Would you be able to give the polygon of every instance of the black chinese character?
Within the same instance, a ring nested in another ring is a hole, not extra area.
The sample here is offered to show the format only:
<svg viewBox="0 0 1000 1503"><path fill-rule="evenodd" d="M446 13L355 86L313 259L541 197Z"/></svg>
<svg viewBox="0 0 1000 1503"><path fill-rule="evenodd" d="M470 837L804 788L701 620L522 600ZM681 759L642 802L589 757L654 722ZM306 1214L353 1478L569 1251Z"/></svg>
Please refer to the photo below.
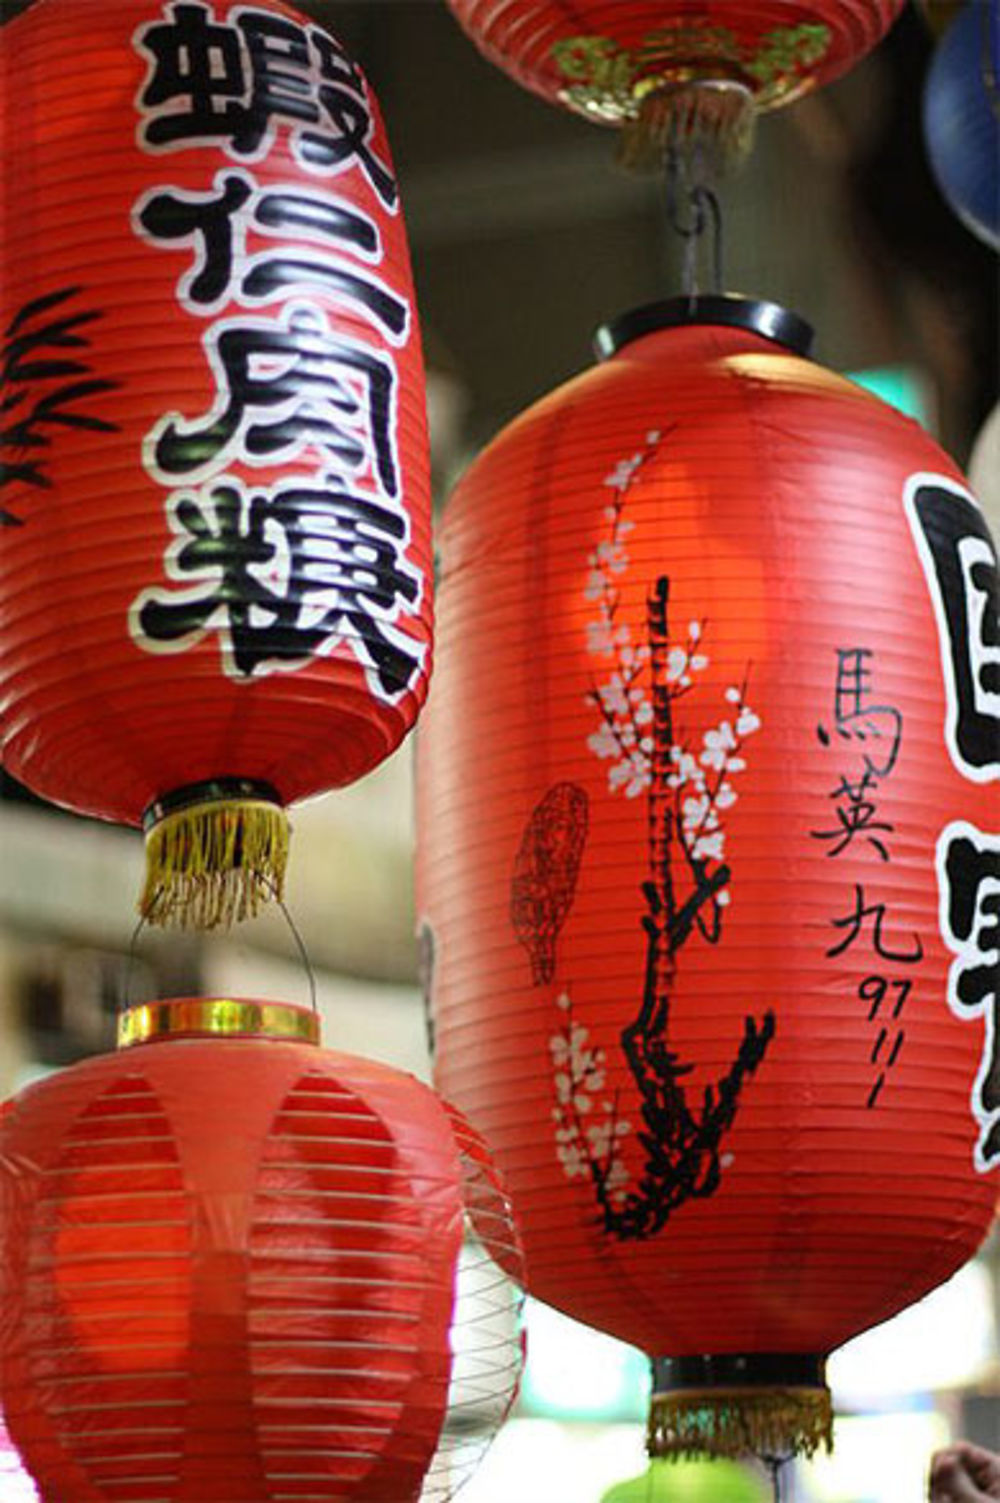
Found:
<svg viewBox="0 0 1000 1503"><path fill-rule="evenodd" d="M241 173L230 173L217 180L218 192L209 195L162 188L145 199L138 210L138 220L153 240L194 240L196 247L196 267L180 288L202 310L231 298L258 303L299 290L304 292L323 291L359 309L393 342L404 340L409 328L409 305L365 270L333 260L329 251L344 245L368 253L381 250L377 229L367 216L324 196L285 191L262 194L253 210L247 207L258 188L253 178ZM264 252L248 259L244 253L247 229L252 225L269 234L286 227L322 242L328 253L316 259L301 253ZM236 263L245 269L237 287L233 285Z"/></svg>
<svg viewBox="0 0 1000 1503"><path fill-rule="evenodd" d="M398 200L398 190L394 177L370 148L373 126L365 84L360 72L333 38L314 29L312 39L320 61L321 84L319 90L319 98L334 133L303 132L301 138L301 156L304 163L325 170L339 170L356 156L375 193L386 207L393 208Z"/></svg>
<svg viewBox="0 0 1000 1503"><path fill-rule="evenodd" d="M949 1000L956 1013L984 1017L985 1031L983 1061L976 1080L972 1103L982 1130L977 1149L977 1166L988 1170L1000 1163L1000 836L987 835L961 820L947 827L940 838L938 869L942 891L945 940L956 955L949 977Z"/></svg>
<svg viewBox="0 0 1000 1503"><path fill-rule="evenodd" d="M938 483L918 485L906 501L933 600L944 662L948 703L947 734L950 749L960 768L976 781L1000 777L1000 568L996 548L982 513L970 498L941 479Z"/></svg>
<svg viewBox="0 0 1000 1503"><path fill-rule="evenodd" d="M923 958L923 947L919 935L913 934L912 945L908 950L892 950L883 940L883 927L885 923L886 907L884 903L866 903L863 885L855 883L855 910L842 918L830 920L832 926L839 930L846 930L845 938L825 952L830 958L839 956L852 946L861 933L866 919L872 919L873 943L876 953L883 958L899 964L916 964Z"/></svg>
<svg viewBox="0 0 1000 1503"><path fill-rule="evenodd" d="M895 827L890 823L876 818L877 806L872 798L866 796L870 788L877 786L877 781L867 769L859 783L854 783L843 777L838 786L828 797L846 801L838 803L835 810L837 825L834 829L810 832L814 839L835 842L826 852L827 857L836 857L861 834L874 849L882 861L889 862L890 856L887 847L875 832L891 833Z"/></svg>
<svg viewBox="0 0 1000 1503"><path fill-rule="evenodd" d="M231 296L235 250L243 243L234 236L233 216L246 205L254 190L253 182L238 173L224 176L217 194L190 194L168 189L159 190L144 200L138 210L138 219L146 233L154 240L194 241L196 253L195 269L181 289L193 302L207 307Z"/></svg>
<svg viewBox="0 0 1000 1503"><path fill-rule="evenodd" d="M149 146L167 148L223 138L235 156L253 157L262 153L273 118L291 122L295 155L305 167L331 174L358 165L382 203L393 209L399 196L395 178L371 147L374 125L364 78L336 41L317 28L306 29L293 20L250 8L237 11L236 26L216 23L209 5L177 2L169 6L170 20L151 24L141 33L140 42L152 58L151 75L139 102L148 115L143 132Z"/></svg>
<svg viewBox="0 0 1000 1503"><path fill-rule="evenodd" d="M151 650L180 650L206 629L219 630L237 675L248 677L267 665L306 662L338 639L346 642L369 670L369 681L382 698L395 699L409 687L420 667L423 649L395 625L399 617L421 599L421 576L404 558L408 525L398 512L341 488L330 478L326 489L287 485L271 493L248 493L236 482L219 485L199 495L181 493L172 503L172 524L179 537L167 562L172 576L189 581L176 593L149 589L135 604L139 636Z"/></svg>
<svg viewBox="0 0 1000 1503"><path fill-rule="evenodd" d="M245 141L249 123L244 98L246 83L240 36L231 26L211 23L209 7L194 3L177 3L169 6L171 21L150 24L141 34L141 43L153 56L154 70L139 103L154 115L144 126L147 143L157 146L221 136L235 141ZM268 121L258 122L261 134Z"/></svg>
<svg viewBox="0 0 1000 1503"><path fill-rule="evenodd" d="M843 739L866 743L864 762L867 771L877 778L887 778L892 771L898 755L902 732L902 717L898 709L886 704L870 703L870 661L873 655L871 649L861 648L837 649L837 670L834 711L836 733ZM819 739L827 746L830 741L829 732L822 725L817 728ZM877 741L884 743L878 749L871 744Z"/></svg>
<svg viewBox="0 0 1000 1503"><path fill-rule="evenodd" d="M168 484L220 466L236 453L250 464L262 464L292 457L311 444L333 457L340 469L354 475L369 466L387 496L397 495L398 481L395 453L395 370L392 362L351 341L333 336L322 313L306 305L293 305L280 325L220 321L207 338L220 396L214 408L202 420L181 424L169 419L155 431L154 460Z"/></svg>

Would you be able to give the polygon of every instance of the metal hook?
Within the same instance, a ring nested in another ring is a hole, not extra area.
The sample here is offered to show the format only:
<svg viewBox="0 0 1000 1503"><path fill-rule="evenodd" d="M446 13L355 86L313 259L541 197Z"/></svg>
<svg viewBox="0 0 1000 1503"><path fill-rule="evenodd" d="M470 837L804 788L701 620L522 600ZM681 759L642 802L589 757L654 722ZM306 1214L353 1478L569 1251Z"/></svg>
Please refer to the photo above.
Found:
<svg viewBox="0 0 1000 1503"><path fill-rule="evenodd" d="M698 295L698 256L703 240L708 244L711 255L710 270L711 280L710 291L716 294L722 293L723 271L723 230L720 204L717 195L693 170L689 155L671 146L666 154L665 191L667 221L670 227L684 242L682 270L683 293L692 300Z"/></svg>

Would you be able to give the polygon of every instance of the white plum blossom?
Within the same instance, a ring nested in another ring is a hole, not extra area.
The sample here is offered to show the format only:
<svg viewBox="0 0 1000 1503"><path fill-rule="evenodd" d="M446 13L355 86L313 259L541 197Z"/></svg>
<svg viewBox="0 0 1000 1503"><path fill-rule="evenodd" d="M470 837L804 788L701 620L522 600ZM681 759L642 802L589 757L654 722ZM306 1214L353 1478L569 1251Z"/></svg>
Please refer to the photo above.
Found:
<svg viewBox="0 0 1000 1503"><path fill-rule="evenodd" d="M628 558L622 541L614 542L601 542L597 547L594 553L593 558L598 567L602 567L613 573L622 573L628 565ZM624 529L619 527L618 534Z"/></svg>
<svg viewBox="0 0 1000 1503"><path fill-rule="evenodd" d="M567 1178L571 1179L585 1177L588 1173L588 1162L584 1148L577 1142L558 1145L556 1152Z"/></svg>
<svg viewBox="0 0 1000 1503"><path fill-rule="evenodd" d="M666 674L667 682L677 682L681 680L686 671L689 661L687 652L682 647L674 647L669 651Z"/></svg>
<svg viewBox="0 0 1000 1503"><path fill-rule="evenodd" d="M645 791L651 780L650 758L641 751L635 751L626 759L609 768L608 775L609 788L613 792L621 789L627 798L635 798Z"/></svg>
<svg viewBox="0 0 1000 1503"><path fill-rule="evenodd" d="M608 682L597 690L603 709L613 716L622 717L629 715L630 698L626 691L621 673L614 673Z"/></svg>
<svg viewBox="0 0 1000 1503"><path fill-rule="evenodd" d="M570 995L564 991L556 998L556 1005L565 1016L561 1029L548 1040L552 1059L556 1104L552 1111L556 1156L567 1179L576 1179L598 1174L615 1199L623 1198L629 1175L620 1160L621 1143L631 1131L629 1123L619 1119L611 1100L602 1100L595 1120L595 1096L604 1088L606 1077L604 1052L589 1043L589 1030L574 1021Z"/></svg>
<svg viewBox="0 0 1000 1503"><path fill-rule="evenodd" d="M604 592L605 584L604 574L598 569L592 568L589 572L584 590L584 598L591 601L599 599ZM598 624L606 627L606 623L602 622Z"/></svg>
<svg viewBox="0 0 1000 1503"><path fill-rule="evenodd" d="M684 829L689 830L703 823L710 809L710 801L707 794L702 794L697 797L689 797L684 800L682 807L682 822Z"/></svg>
<svg viewBox="0 0 1000 1503"><path fill-rule="evenodd" d="M627 1123L615 1120L609 1112L602 1120L587 1127L585 1135L593 1153L600 1158L607 1158L613 1151L616 1139L627 1135L630 1129Z"/></svg>
<svg viewBox="0 0 1000 1503"><path fill-rule="evenodd" d="M640 451L629 458L619 461L612 472L604 478L604 486L620 492L627 490L632 481L635 473L641 466L645 457Z"/></svg>
<svg viewBox="0 0 1000 1503"><path fill-rule="evenodd" d="M613 654L615 646L613 635L609 626L606 622L600 620L587 623L587 650L593 655L602 655L609 656Z"/></svg>
<svg viewBox="0 0 1000 1503"><path fill-rule="evenodd" d="M710 859L721 861L724 855L725 836L721 829L709 835L701 835L696 839L692 848L692 855L694 859L704 861Z"/></svg>
<svg viewBox="0 0 1000 1503"><path fill-rule="evenodd" d="M729 721L723 721L716 727L705 731L703 736L704 748L699 759L703 766L721 770L725 767L730 751L735 750L737 743L733 728Z"/></svg>
<svg viewBox="0 0 1000 1503"><path fill-rule="evenodd" d="M619 742L614 732L609 725L603 723L598 730L590 734L587 741L588 746L599 758L604 759L618 755L620 748Z"/></svg>

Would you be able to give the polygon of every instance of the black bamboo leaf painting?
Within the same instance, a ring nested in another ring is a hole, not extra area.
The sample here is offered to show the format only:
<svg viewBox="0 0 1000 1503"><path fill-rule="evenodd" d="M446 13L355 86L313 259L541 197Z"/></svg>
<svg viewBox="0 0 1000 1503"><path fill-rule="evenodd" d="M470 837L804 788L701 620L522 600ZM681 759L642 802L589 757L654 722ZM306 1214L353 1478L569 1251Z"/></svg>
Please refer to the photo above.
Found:
<svg viewBox="0 0 1000 1503"><path fill-rule="evenodd" d="M121 383L96 377L89 359L92 327L101 317L99 310L69 306L82 292L81 287L64 288L25 304L5 329L0 359L0 491L19 485L44 490L52 486L48 467L55 438L60 430L73 429L110 433L118 430L117 424L93 411L93 399L118 388ZM6 506L0 506L0 526L20 526L24 519Z"/></svg>

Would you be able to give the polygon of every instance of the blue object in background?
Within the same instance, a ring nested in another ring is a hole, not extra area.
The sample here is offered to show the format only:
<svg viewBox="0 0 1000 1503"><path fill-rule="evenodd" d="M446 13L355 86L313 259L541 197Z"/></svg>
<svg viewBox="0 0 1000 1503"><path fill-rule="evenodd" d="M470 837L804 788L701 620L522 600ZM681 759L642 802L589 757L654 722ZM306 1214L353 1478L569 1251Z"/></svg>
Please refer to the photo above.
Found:
<svg viewBox="0 0 1000 1503"><path fill-rule="evenodd" d="M923 105L924 136L932 169L943 194L953 211L972 232L995 249L1000 249L1000 0L970 0L946 31L937 47L926 81Z"/></svg>

